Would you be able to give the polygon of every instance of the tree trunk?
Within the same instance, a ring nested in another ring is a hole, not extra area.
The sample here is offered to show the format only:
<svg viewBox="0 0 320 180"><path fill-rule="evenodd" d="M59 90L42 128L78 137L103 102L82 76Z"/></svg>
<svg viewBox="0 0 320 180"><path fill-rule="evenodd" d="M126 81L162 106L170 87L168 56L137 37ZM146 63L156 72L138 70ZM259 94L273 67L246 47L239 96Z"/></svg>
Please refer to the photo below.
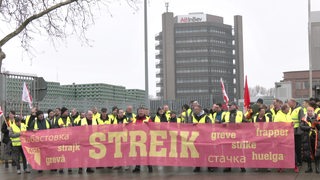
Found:
<svg viewBox="0 0 320 180"><path fill-rule="evenodd" d="M6 55L5 54L0 47L0 74L1 72L1 71L3 59L5 59Z"/></svg>

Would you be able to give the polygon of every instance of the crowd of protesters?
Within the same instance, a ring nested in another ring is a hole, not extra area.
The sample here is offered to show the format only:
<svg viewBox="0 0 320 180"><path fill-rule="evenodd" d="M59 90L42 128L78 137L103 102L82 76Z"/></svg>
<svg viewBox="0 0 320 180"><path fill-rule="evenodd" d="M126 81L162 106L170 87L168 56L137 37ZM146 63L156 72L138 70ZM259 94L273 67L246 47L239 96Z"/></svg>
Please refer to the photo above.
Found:
<svg viewBox="0 0 320 180"><path fill-rule="evenodd" d="M148 108L140 107L134 112L133 107L129 105L124 109L114 106L108 114L108 108L101 108L100 110L96 107L81 113L74 108L70 111L65 107L46 110L46 113L37 108L32 108L30 114L23 118L15 113L15 111L9 111L2 125L1 130L3 134L2 142L5 146L4 168L9 168L9 160L11 160L11 164L17 168L17 174L26 173L30 173L21 145L20 136L20 131L35 131L47 129L64 128L68 128L74 126L80 126L110 124L135 123L154 122L158 123L162 122L177 123L247 123L270 122L292 122L294 130L295 156L295 166L294 171L299 172L303 162L307 163L306 173L313 173L312 162L314 162L316 174L320 172L319 162L320 152L320 146L318 133L320 129L320 103L319 99L313 98L304 101L301 106L295 99L290 99L285 102L275 98L270 106L263 103L263 99L260 98L254 103L244 112L239 110L236 103L232 102L225 106L220 103L213 104L212 108L204 109L196 100L182 106L180 110L170 110L168 105L157 108L156 113L151 116ZM85 168L85 173L93 173L102 166L98 168ZM140 165L136 165L131 172L136 173L140 173ZM217 167L209 167L206 169L210 172L216 171ZM64 173L64 169L58 169L50 171L54 172ZM231 172L231 167L223 168L223 172ZM201 167L195 167L193 172L201 172ZM148 172L153 172L153 167L148 165ZM129 167L112 167L116 169L122 168L128 171ZM79 168L77 173L82 174L84 168ZM242 167L240 172L246 172L246 168ZM20 158L22 158L22 170L20 164ZM68 173L72 173L73 169L68 169ZM278 169L278 173L284 170ZM43 173L40 169L37 173Z"/></svg>

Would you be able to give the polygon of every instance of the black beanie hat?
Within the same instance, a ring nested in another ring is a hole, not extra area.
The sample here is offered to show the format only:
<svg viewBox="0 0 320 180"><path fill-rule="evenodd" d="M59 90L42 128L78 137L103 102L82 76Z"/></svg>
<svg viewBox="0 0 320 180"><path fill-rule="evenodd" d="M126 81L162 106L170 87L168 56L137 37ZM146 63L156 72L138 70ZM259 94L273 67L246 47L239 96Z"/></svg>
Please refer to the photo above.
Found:
<svg viewBox="0 0 320 180"><path fill-rule="evenodd" d="M69 109L65 108L67 107L62 107L61 110L61 114L62 114Z"/></svg>

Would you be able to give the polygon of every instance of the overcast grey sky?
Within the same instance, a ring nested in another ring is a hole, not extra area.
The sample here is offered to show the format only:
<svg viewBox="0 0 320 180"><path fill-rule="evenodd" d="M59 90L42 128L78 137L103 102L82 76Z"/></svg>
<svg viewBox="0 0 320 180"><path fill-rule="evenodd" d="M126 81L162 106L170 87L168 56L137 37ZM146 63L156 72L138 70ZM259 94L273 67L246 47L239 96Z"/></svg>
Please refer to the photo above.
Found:
<svg viewBox="0 0 320 180"><path fill-rule="evenodd" d="M112 16L106 12L97 13L95 25L90 28L87 35L91 42L91 46L84 46L74 37L68 37L67 42L59 43L54 48L46 37L39 37L32 43L36 51L32 60L24 54L17 37L3 47L7 57L3 63L4 71L31 73L44 77L48 81L56 81L62 84L103 83L121 85L130 88L144 89L144 50L143 3L138 4L140 9L136 12L125 3L116 2L110 5L109 10ZM149 94L156 95L155 58L155 34L161 31L161 16L165 9L165 2L169 2L169 11L177 15L183 15L193 12L202 12L224 17L225 24L233 24L233 15L243 15L244 49L244 57L245 73L248 77L248 87L259 85L269 88L274 87L274 82L282 80L283 71L307 70L309 66L308 53L308 1L295 0L178 0L148 0L149 67ZM312 0L312 10L320 10L320 1ZM1 39L4 36L0 30Z"/></svg>

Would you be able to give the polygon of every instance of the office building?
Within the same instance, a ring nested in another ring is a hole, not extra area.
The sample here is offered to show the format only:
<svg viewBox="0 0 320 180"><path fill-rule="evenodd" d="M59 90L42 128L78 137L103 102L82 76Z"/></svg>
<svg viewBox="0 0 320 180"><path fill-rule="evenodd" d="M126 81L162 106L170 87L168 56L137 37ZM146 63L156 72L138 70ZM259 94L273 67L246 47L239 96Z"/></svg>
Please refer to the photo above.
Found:
<svg viewBox="0 0 320 180"><path fill-rule="evenodd" d="M243 48L242 25L242 16L234 16L234 26L225 24L223 18L218 16L201 13L191 13L187 15L180 15L176 16L171 12L165 12L162 16L162 31L154 37L157 41L156 48L159 52L155 55L157 60L156 66L157 70L156 77L158 78L157 85L157 96L166 100L187 99L191 97L197 99L201 97L208 97L215 102L223 102L220 82L221 77L224 82L226 90L230 100L239 99L243 96L243 86L244 82L243 75Z"/></svg>

